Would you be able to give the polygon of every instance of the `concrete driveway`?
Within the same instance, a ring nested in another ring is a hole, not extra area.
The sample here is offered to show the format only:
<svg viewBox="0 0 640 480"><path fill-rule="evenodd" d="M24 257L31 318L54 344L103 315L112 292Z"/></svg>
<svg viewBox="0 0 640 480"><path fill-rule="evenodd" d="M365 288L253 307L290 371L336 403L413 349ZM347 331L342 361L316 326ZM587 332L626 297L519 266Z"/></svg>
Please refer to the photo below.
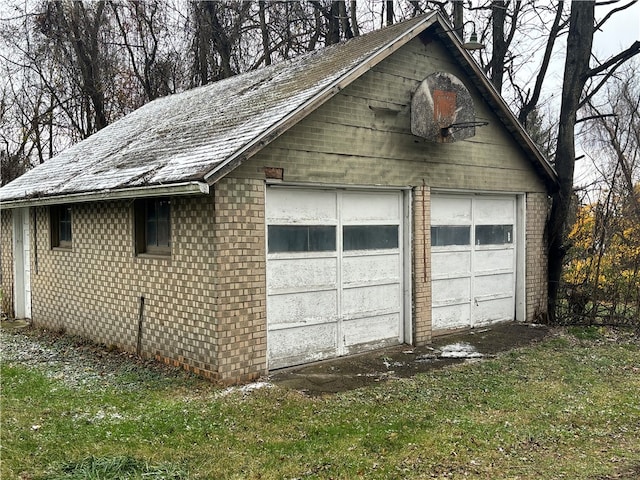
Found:
<svg viewBox="0 0 640 480"><path fill-rule="evenodd" d="M430 345L422 347L414 347L402 345L361 354L275 371L269 377L269 381L313 396L350 390L394 378L410 377L418 373L466 361L474 361L493 356L504 351L536 342L544 338L549 332L548 327L542 325L517 323L507 323L470 330L462 333L436 337Z"/></svg>

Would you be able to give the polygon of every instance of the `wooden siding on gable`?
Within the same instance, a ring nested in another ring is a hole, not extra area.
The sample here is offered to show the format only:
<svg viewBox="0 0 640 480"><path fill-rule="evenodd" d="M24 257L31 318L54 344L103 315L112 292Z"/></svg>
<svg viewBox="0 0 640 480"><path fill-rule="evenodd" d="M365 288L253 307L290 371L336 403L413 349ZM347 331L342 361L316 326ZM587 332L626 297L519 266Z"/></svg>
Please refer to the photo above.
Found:
<svg viewBox="0 0 640 480"><path fill-rule="evenodd" d="M284 182L300 182L399 186L429 184L432 188L503 191L545 191L545 187L519 146L481 98L474 86L465 82L475 100L477 119L490 122L488 126L477 128L475 136L467 140L450 144L431 143L410 134L410 106L412 93L423 79L437 71L447 71L464 80L464 74L450 58L440 43L434 41L425 45L419 39L415 39L393 55L379 64L277 139L231 174L235 177L264 178L264 166L284 168Z"/></svg>

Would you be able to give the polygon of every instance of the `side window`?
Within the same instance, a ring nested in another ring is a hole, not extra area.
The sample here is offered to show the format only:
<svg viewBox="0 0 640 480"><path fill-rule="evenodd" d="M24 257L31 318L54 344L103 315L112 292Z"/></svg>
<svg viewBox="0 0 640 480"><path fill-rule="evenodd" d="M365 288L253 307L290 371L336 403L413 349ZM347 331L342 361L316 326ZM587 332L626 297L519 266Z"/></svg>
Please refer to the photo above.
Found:
<svg viewBox="0 0 640 480"><path fill-rule="evenodd" d="M72 207L69 205L50 206L50 226L51 248L66 248L70 249L72 246Z"/></svg>
<svg viewBox="0 0 640 480"><path fill-rule="evenodd" d="M137 254L144 253L163 255L170 255L171 249L171 233L170 229L171 221L170 212L171 214L170 201L168 198L152 198L136 200L134 204L135 228L135 245Z"/></svg>

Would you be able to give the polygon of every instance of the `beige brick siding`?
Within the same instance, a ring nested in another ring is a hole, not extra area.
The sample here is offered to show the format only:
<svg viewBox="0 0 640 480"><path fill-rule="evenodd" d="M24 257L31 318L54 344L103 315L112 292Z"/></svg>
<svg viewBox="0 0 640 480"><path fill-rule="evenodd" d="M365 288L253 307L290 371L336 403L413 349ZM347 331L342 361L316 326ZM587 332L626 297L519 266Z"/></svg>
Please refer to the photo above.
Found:
<svg viewBox="0 0 640 480"><path fill-rule="evenodd" d="M526 301L527 321L534 322L547 322L547 263L548 259L547 254L546 241L544 237L545 225L548 213L548 199L545 194L531 193L526 196L526 277L525 281L526 289Z"/></svg>
<svg viewBox="0 0 640 480"><path fill-rule="evenodd" d="M414 330L414 343L419 346L431 342L432 325L431 296L431 264L430 213L431 209L430 202L430 190L428 186L423 185L415 189L413 197L413 239L412 243L413 273L413 308Z"/></svg>
<svg viewBox="0 0 640 480"><path fill-rule="evenodd" d="M33 307L32 316L36 325L52 329L59 329L132 352L136 352L140 298L145 297L141 343L143 355L156 358L191 369L206 376L218 379L218 362L214 339L213 242L214 211L211 197L186 198L172 198L172 255L168 258L134 255L132 200L72 205L72 250L52 249L50 245L49 207L37 207L37 238L38 272L32 271Z"/></svg>
<svg viewBox="0 0 640 480"><path fill-rule="evenodd" d="M13 223L12 211L3 209L0 213L0 288L1 295L0 304L0 313L9 317L13 317L14 313L13 296L13 243L12 239Z"/></svg>
<svg viewBox="0 0 640 480"><path fill-rule="evenodd" d="M219 375L228 381L244 381L253 379L266 372L267 325L266 320L266 263L264 205L265 200L264 181L226 178L215 184L215 202L216 212L214 265L215 279L216 342L219 353Z"/></svg>

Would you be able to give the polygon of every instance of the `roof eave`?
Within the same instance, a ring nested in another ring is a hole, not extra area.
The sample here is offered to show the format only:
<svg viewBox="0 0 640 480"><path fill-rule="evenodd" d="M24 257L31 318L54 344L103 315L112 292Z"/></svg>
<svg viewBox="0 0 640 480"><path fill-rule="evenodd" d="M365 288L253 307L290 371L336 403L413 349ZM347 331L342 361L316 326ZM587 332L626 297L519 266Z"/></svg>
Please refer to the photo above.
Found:
<svg viewBox="0 0 640 480"><path fill-rule="evenodd" d="M167 196L201 195L209 193L209 186L207 183L195 181L172 184L150 185L150 186L103 190L94 192L74 193L70 194L43 196L12 200L3 201L0 205L1 210L24 207L68 204L112 200L129 199L150 197Z"/></svg>

